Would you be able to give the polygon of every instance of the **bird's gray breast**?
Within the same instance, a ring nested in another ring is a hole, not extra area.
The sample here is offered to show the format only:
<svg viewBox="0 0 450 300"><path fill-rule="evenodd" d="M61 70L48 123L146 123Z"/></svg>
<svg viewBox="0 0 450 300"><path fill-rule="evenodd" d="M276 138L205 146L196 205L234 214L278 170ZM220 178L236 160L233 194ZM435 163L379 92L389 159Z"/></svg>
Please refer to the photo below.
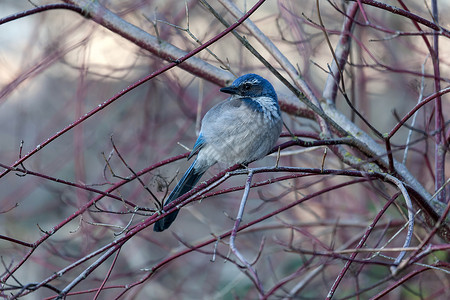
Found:
<svg viewBox="0 0 450 300"><path fill-rule="evenodd" d="M232 99L221 102L214 107L203 117L201 131L205 141L205 145L198 155L198 159L225 163L229 165L254 161L266 155L274 145L281 131L282 123L280 118L274 118L271 114L260 110L256 110L239 99Z"/></svg>

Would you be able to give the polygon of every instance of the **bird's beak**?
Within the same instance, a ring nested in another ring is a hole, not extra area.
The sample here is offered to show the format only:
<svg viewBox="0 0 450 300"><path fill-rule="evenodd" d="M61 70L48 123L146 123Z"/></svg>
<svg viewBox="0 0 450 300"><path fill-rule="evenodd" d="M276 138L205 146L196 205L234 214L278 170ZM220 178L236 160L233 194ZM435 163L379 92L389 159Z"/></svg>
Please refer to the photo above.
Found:
<svg viewBox="0 0 450 300"><path fill-rule="evenodd" d="M230 86L222 88L219 90L224 93L231 94L237 94L238 92L237 88Z"/></svg>

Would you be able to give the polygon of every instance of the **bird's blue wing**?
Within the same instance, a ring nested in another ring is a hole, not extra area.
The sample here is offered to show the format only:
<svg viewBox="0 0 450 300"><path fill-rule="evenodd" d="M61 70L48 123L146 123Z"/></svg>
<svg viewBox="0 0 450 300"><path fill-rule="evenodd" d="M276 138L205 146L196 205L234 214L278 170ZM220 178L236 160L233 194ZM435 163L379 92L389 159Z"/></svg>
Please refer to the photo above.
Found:
<svg viewBox="0 0 450 300"><path fill-rule="evenodd" d="M205 144L205 140L203 134L200 134L194 146L192 151L189 155L188 158L188 160L193 156L197 154L203 147Z"/></svg>

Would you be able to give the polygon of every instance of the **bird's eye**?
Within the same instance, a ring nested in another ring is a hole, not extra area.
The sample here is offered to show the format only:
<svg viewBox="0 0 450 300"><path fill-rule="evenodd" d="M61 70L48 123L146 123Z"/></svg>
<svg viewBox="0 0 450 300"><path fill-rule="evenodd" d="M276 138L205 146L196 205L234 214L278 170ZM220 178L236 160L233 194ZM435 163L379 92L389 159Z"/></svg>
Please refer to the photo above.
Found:
<svg viewBox="0 0 450 300"><path fill-rule="evenodd" d="M246 90L250 90L252 86L250 83L244 83L243 85L243 89Z"/></svg>

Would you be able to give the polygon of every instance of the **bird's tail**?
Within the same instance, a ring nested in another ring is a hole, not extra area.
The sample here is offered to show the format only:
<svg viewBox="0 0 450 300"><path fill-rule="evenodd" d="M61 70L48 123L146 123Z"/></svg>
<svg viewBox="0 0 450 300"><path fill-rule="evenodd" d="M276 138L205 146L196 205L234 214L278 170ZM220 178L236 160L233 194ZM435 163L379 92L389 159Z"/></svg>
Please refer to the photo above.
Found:
<svg viewBox="0 0 450 300"><path fill-rule="evenodd" d="M186 172L170 194L166 201L165 201L164 205L168 204L192 189L200 179L206 170L196 170L195 165L197 160L195 160ZM163 231L169 227L175 219L179 211L180 210L176 210L163 218L159 220L155 223L153 228L155 232L159 232Z"/></svg>

